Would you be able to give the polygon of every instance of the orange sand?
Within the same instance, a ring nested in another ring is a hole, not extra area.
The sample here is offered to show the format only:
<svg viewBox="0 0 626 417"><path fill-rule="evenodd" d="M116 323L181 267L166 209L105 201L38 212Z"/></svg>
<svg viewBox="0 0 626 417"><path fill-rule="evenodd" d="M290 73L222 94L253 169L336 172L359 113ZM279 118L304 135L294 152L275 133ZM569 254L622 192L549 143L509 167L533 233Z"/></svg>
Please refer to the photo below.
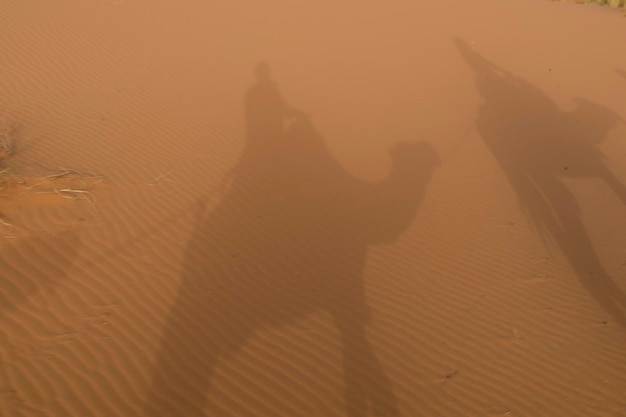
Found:
<svg viewBox="0 0 626 417"><path fill-rule="evenodd" d="M3 0L0 11L0 117L17 125L14 154L1 162L20 182L0 183L0 411L1 417L156 417L581 416L626 416L626 37L626 21L618 10L537 0L346 2L106 0ZM69 176L49 178L57 170L72 170Z"/></svg>

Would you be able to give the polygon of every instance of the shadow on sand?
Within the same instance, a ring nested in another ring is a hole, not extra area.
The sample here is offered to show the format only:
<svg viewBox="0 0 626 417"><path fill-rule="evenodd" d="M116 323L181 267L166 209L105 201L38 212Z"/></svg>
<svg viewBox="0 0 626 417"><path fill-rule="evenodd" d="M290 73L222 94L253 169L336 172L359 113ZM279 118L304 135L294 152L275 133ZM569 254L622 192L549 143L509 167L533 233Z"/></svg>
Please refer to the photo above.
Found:
<svg viewBox="0 0 626 417"><path fill-rule="evenodd" d="M5 365L5 355L13 349L9 341L11 335L6 333L6 316L10 315L22 305L27 303L35 294L49 292L68 278L67 272L72 266L77 254L80 241L73 232L64 232L50 237L25 239L19 243L11 244L3 242L0 252L0 386L4 394L16 392L10 377L11 372L10 365ZM10 410L3 408L3 403L0 398L0 415L15 415ZM32 318L38 316L30 316L27 322L32 324Z"/></svg>
<svg viewBox="0 0 626 417"><path fill-rule="evenodd" d="M615 71L623 77L626 78L626 70L621 69L618 69Z"/></svg>
<svg viewBox="0 0 626 417"><path fill-rule="evenodd" d="M29 238L15 245L7 244L0 252L0 317L12 311L25 302L34 294L51 288L65 280L67 270L71 268L78 249L79 241L76 235L71 232L65 232L48 238Z"/></svg>
<svg viewBox="0 0 626 417"><path fill-rule="evenodd" d="M621 119L611 110L583 99L576 99L577 108L570 112L560 111L557 105L538 89L527 82L490 63L474 51L462 40L456 38L456 46L467 64L474 70L478 89L484 100L476 121L478 130L486 144L496 158L516 193L524 211L544 239L554 241L566 257L584 287L616 321L626 328L626 296L606 272L597 255L581 219L581 212L575 197L561 179L568 177L591 177L603 180L626 205L626 188L610 171L604 161L605 157L599 146L609 132Z"/></svg>
<svg viewBox="0 0 626 417"><path fill-rule="evenodd" d="M393 241L412 221L434 169L439 164L436 152L425 143L400 144L392 150L393 166L387 178L378 183L367 183L348 174L329 153L324 141L305 114L291 107L283 100L265 62L256 67L256 81L245 95L246 143L230 179L229 189L218 206L206 217L203 201L198 201L195 230L185 251L182 279L177 297L168 316L148 395L146 416L189 417L203 416L208 406L215 407L211 400L211 381L217 362L222 363L238 351L256 333L264 328L288 325L310 313L321 310L329 312L340 332L342 346L346 415L353 417L371 415L399 416L398 406L390 381L368 340L366 328L369 318L362 276L369 244ZM234 415L276 415L270 408L251 411L238 407ZM245 404L247 399L235 393L234 403ZM227 415L234 411L225 407L219 415ZM300 387L290 387L296 395Z"/></svg>

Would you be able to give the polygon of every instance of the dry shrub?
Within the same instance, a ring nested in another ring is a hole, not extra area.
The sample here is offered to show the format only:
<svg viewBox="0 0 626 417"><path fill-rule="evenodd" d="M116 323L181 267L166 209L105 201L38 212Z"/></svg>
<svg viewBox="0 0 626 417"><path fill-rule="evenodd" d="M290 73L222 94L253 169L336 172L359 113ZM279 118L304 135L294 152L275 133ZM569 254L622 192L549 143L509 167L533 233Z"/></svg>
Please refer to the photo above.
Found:
<svg viewBox="0 0 626 417"><path fill-rule="evenodd" d="M616 8L625 6L625 4L624 0L608 0L608 4L611 8L612 7Z"/></svg>
<svg viewBox="0 0 626 417"><path fill-rule="evenodd" d="M592 3L602 5L607 5L612 8L624 8L626 11L626 0L552 0L555 1L565 2L584 3Z"/></svg>
<svg viewBox="0 0 626 417"><path fill-rule="evenodd" d="M610 7L615 8L626 7L625 2L626 4L625 0L587 0L588 3L596 3L602 5L607 5Z"/></svg>

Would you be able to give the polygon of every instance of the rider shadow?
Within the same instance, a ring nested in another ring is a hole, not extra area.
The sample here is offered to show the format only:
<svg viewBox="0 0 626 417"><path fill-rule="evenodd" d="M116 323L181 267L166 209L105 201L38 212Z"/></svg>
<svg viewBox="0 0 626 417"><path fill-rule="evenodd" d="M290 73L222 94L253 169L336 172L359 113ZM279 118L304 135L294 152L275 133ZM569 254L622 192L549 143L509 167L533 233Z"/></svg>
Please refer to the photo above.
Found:
<svg viewBox="0 0 626 417"><path fill-rule="evenodd" d="M456 45L463 58L475 72L477 86L484 100L476 121L478 130L487 146L496 158L514 190L525 213L544 239L555 242L567 259L581 283L614 320L626 328L626 295L609 276L597 255L581 218L581 211L574 195L563 182L563 178L596 178L602 180L626 205L626 188L607 167L604 155L599 146L609 132L621 119L616 113L604 107L583 99L576 99L577 109L565 113L539 89L489 62L474 51L463 41L457 38Z"/></svg>
<svg viewBox="0 0 626 417"><path fill-rule="evenodd" d="M185 250L182 280L177 297L168 316L149 391L146 416L201 416L211 401L211 380L217 364L228 360L255 334L265 328L289 325L311 313L322 310L330 313L341 335L346 409L346 416L367 416L371 409L376 415L399 416L398 406L390 381L368 340L366 327L370 318L364 288L363 273L368 247L376 243L393 241L412 221L438 161L437 153L425 143L399 144L391 153L394 164L388 176L378 183L368 183L351 176L333 159L323 140L306 115L286 104L270 75L269 66L263 62L256 68L256 82L245 95L246 144L232 173L228 190L217 207L206 217L202 200L198 202L195 230ZM252 415L276 415L270 410L257 409ZM238 398L240 404L245 404L246 398Z"/></svg>

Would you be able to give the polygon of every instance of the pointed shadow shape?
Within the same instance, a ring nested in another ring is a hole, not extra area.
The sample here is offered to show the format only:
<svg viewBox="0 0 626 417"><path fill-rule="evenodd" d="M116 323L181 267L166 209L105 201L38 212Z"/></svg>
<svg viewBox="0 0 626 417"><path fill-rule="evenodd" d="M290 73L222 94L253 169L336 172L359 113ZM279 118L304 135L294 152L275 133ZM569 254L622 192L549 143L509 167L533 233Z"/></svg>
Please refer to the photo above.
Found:
<svg viewBox="0 0 626 417"><path fill-rule="evenodd" d="M164 417L201 416L210 402L211 379L219 361L226 361L256 333L265 328L289 325L309 314L322 310L330 313L341 334L346 410L347 417L363 417L373 410L376 415L399 416L399 411L392 385L367 338L366 326L370 319L363 279L363 273L368 247L376 243L393 241L412 221L439 159L432 147L424 143L400 144L392 150L393 166L387 178L377 183L367 183L348 174L331 155L323 139L306 115L285 102L270 75L269 66L263 62L256 69L257 80L245 95L246 144L232 173L230 189L210 215L205 218L202 200L198 204L195 230L186 248L180 288L167 320L149 392L146 415ZM259 414L274 415L270 408Z"/></svg>
<svg viewBox="0 0 626 417"><path fill-rule="evenodd" d="M484 100L476 120L477 128L485 143L495 157L516 193L523 210L543 238L554 241L568 260L582 285L617 322L626 328L626 296L610 277L601 263L581 219L581 211L574 195L562 181L564 177L593 177L603 180L626 205L626 188L612 173L605 164L605 157L599 146L609 132L621 119L618 114L607 108L583 99L576 99L577 108L571 112L564 112L547 96L534 86L487 61L460 39L455 38L457 49L466 62L475 72L477 88Z"/></svg>

